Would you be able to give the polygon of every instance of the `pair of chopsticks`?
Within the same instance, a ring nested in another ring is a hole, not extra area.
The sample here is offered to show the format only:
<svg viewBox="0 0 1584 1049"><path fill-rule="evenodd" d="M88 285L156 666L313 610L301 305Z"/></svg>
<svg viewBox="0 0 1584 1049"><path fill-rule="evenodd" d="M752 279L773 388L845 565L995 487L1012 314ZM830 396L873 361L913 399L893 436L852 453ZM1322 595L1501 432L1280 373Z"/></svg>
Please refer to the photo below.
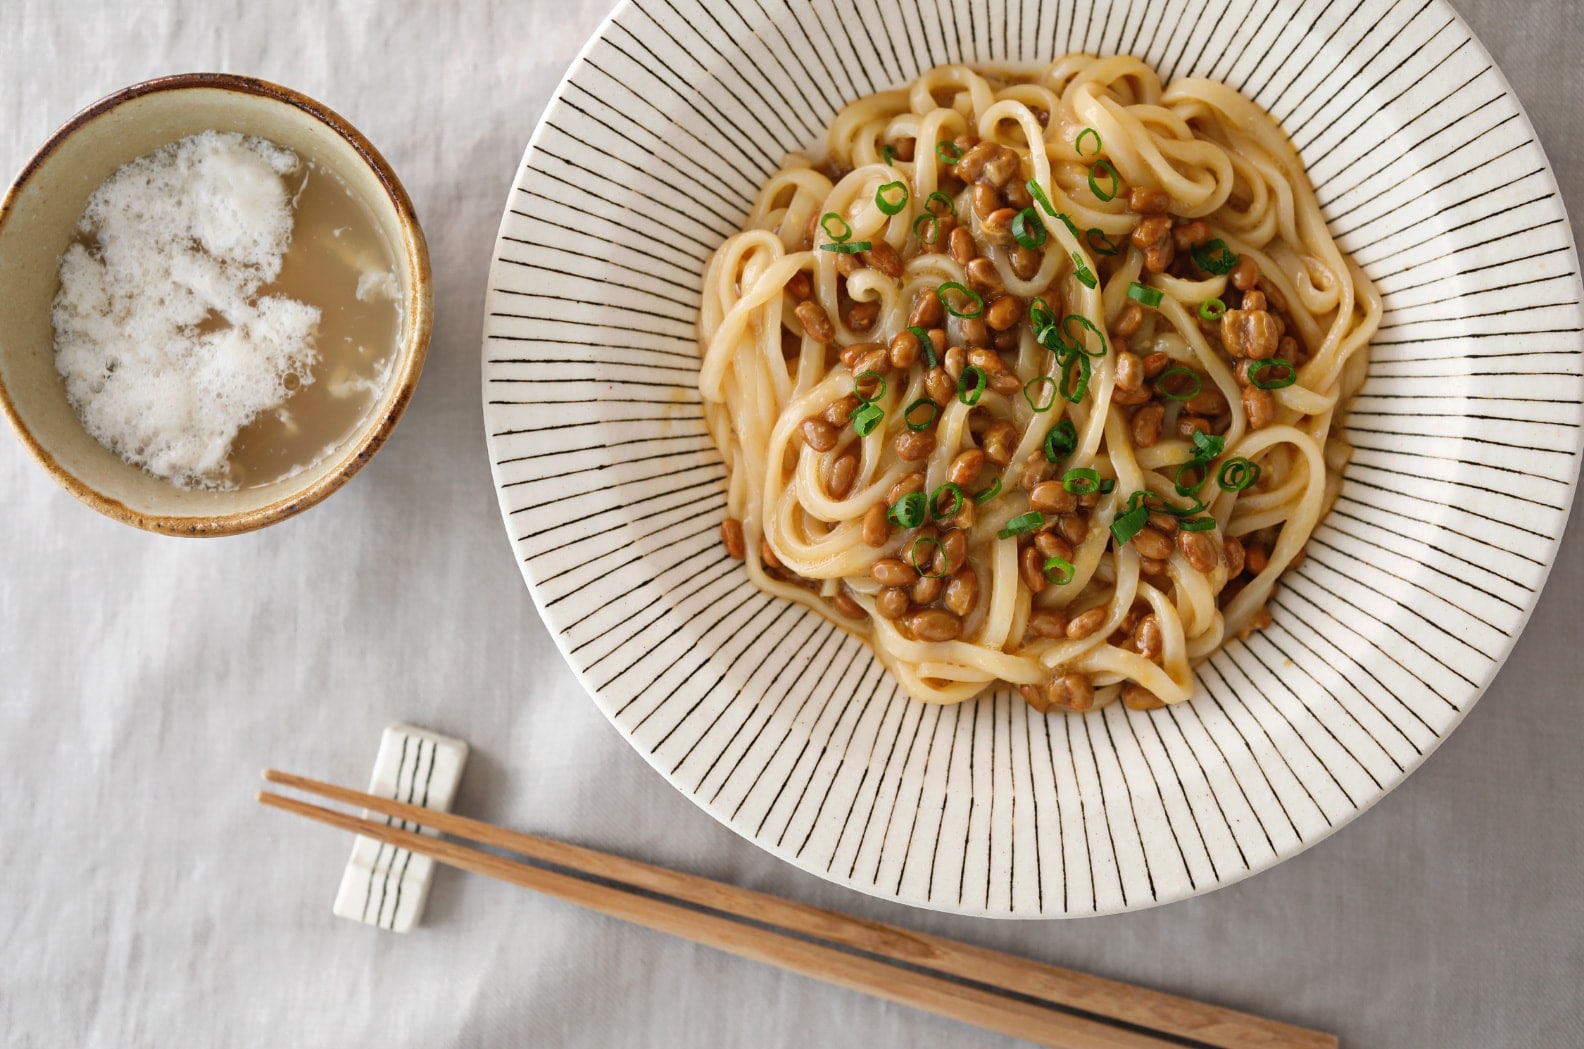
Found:
<svg viewBox="0 0 1584 1049"><path fill-rule="evenodd" d="M274 793L258 792L259 802L433 858L441 863L534 890L618 918L782 968L1015 1037L1073 1049L1320 1049L1339 1045L1334 1036L788 900L691 875L274 770L264 772L268 782L434 829L463 841L432 837ZM534 862L522 862L473 847L471 843L507 851Z"/></svg>

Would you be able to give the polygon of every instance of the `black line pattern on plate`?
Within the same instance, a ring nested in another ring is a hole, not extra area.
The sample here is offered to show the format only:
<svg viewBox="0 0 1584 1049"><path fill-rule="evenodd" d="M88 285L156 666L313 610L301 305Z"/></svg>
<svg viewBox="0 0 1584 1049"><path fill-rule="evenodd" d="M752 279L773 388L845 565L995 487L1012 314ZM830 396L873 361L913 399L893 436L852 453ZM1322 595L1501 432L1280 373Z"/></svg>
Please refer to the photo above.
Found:
<svg viewBox="0 0 1584 1049"><path fill-rule="evenodd" d="M1485 54L1439 0L1308 0L1280 19L1259 19L1243 0L1215 9L1200 0L966 4L944 0L859 0L858 8L768 0L640 0L623 8L571 73L520 169L496 254L485 326L485 420L507 525L548 620L634 743L742 832L763 839L769 827L829 876L939 906L1029 914L1092 912L1195 892L1271 862L1340 823L1402 776L1456 722L1531 608L1577 472L1584 343L1569 233L1531 132ZM1304 150L1329 222L1378 281L1387 307L1365 391L1341 428L1358 449L1331 519L1271 603L1275 624L1206 663L1195 703L1142 716L1117 708L1089 718L1039 718L1006 692L951 711L914 707L840 628L753 590L718 543L724 469L700 423L693 322L703 262L785 150L809 146L841 104L944 61L1014 59L1076 48L1144 52L1167 77L1207 72L1240 86L1272 110ZM1497 496L1529 511L1514 521L1495 513Z"/></svg>

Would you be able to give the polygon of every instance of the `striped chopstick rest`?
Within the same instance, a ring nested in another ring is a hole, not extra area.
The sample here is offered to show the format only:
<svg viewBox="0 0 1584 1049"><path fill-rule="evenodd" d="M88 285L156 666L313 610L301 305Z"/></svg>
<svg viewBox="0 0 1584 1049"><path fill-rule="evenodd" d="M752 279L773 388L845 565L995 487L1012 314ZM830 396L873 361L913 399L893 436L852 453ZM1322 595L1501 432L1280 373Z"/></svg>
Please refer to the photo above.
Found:
<svg viewBox="0 0 1584 1049"><path fill-rule="evenodd" d="M335 915L398 932L410 932L422 917L434 869L434 860L358 835L332 907ZM469 746L463 741L404 724L395 724L384 729L368 793L442 811L449 811L467 758ZM384 817L386 824L430 834L436 833L413 823Z"/></svg>

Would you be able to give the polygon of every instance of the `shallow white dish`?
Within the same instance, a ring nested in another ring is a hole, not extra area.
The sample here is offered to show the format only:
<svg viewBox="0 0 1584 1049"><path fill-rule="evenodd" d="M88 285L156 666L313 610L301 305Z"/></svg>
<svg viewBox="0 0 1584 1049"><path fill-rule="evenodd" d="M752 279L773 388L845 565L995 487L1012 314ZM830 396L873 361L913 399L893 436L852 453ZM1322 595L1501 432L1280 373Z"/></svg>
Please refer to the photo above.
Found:
<svg viewBox="0 0 1584 1049"><path fill-rule="evenodd" d="M485 423L501 508L525 578L568 663L616 727L674 785L739 833L801 867L856 889L916 905L990 916L1074 916L1150 907L1230 883L1293 855L1340 827L1396 786L1458 724L1505 660L1535 603L1567 521L1584 433L1584 318L1575 249L1555 181L1520 105L1485 51L1446 4L1363 0L1345 14L1332 3L858 0L855 4L628 0L577 59L531 140L504 216L487 298L483 356ZM719 545L723 468L700 419L693 324L702 267L786 151L813 145L839 105L944 62L1038 61L1070 51L1140 54L1164 76L1211 75L1241 89L1278 116L1303 155L1334 233L1382 289L1387 307L1366 383L1342 429L1357 450L1337 505L1272 603L1274 626L1208 661L1193 701L1163 711L1041 717L1009 693L946 709L907 700L863 645L811 613L760 594Z"/></svg>

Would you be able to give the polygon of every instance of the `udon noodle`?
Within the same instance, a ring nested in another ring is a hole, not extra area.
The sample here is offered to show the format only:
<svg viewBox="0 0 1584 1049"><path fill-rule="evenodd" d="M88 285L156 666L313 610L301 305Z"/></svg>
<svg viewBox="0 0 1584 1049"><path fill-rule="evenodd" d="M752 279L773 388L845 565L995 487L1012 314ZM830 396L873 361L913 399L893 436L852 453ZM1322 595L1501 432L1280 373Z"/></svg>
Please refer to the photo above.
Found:
<svg viewBox="0 0 1584 1049"><path fill-rule="evenodd" d="M947 66L845 107L831 125L823 157L790 156L764 186L743 228L714 254L705 273L698 333L703 355L699 381L710 431L729 469L725 544L762 590L810 606L864 639L914 698L957 703L1005 681L1039 709L1088 710L1118 699L1139 710L1188 699L1195 667L1228 640L1269 624L1266 602L1334 500L1349 450L1332 425L1363 378L1382 302L1368 279L1332 240L1298 156L1271 115L1231 88L1206 79L1181 79L1167 87L1138 59L1070 55L1034 72Z"/></svg>

